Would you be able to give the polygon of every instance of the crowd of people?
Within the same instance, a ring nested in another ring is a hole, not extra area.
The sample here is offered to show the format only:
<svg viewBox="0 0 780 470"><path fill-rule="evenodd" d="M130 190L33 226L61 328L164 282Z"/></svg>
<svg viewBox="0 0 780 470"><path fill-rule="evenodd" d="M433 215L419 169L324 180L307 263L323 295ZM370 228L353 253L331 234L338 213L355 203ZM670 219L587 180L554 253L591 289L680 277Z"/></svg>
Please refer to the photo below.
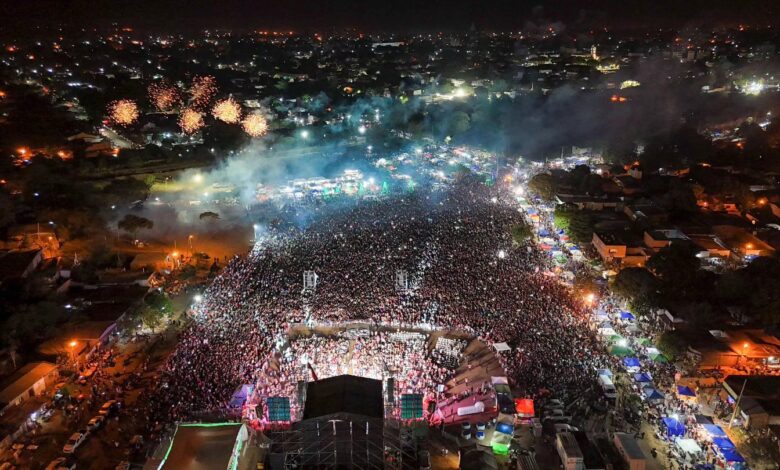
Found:
<svg viewBox="0 0 780 470"><path fill-rule="evenodd" d="M247 258L233 258L192 309L192 321L166 364L153 405L154 419L168 423L223 409L239 384L256 384L257 394L287 394L299 379L307 377L308 364L323 377L347 371L376 378L394 375L400 389L431 389L444 381L458 361L438 362L446 353L433 354L427 340L399 340L386 333L336 339L313 338L288 342L288 332L293 325L325 326L360 320L376 327L459 330L488 344L506 342L511 350L499 355L511 384L529 397L548 390L563 394L594 382L594 368L600 365L596 339L587 325L586 306L549 274L549 258L532 245L512 239L511 227L524 222L510 187L491 186L467 177L444 190L433 191L422 189L376 201L366 201L343 207L289 207L289 220L299 220L299 212L316 210L319 214L306 228L283 223L271 228ZM303 271L317 272L317 287L304 290ZM410 281L407 289L398 289L397 271L404 271ZM425 367L407 367L403 364L419 360Z"/></svg>

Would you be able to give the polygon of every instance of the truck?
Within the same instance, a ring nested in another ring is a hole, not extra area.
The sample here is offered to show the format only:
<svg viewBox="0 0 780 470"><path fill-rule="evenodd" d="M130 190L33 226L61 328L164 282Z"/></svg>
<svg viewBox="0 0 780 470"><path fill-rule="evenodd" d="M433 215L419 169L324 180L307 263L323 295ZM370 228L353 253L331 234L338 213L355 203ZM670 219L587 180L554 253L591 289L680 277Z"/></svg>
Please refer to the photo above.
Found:
<svg viewBox="0 0 780 470"><path fill-rule="evenodd" d="M570 432L561 432L556 435L555 446L559 456L561 459L564 470L584 470L584 458L581 450L574 435Z"/></svg>
<svg viewBox="0 0 780 470"><path fill-rule="evenodd" d="M618 452L626 463L628 470L645 470L647 460L637 441L630 434L618 432L614 434L613 440Z"/></svg>

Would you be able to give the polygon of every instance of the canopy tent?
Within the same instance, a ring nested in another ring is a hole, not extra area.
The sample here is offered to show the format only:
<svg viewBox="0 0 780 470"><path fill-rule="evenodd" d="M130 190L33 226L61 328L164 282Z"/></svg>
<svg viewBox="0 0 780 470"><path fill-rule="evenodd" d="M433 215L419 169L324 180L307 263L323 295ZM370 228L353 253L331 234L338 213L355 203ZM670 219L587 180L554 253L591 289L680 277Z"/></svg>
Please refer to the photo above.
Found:
<svg viewBox="0 0 780 470"><path fill-rule="evenodd" d="M598 369L597 371L597 375L604 375L611 378L613 376L612 372L608 369Z"/></svg>
<svg viewBox="0 0 780 470"><path fill-rule="evenodd" d="M668 416L661 418L667 430L667 436L671 438L672 437L677 437L684 436L685 432L685 426L681 422L676 419Z"/></svg>
<svg viewBox="0 0 780 470"><path fill-rule="evenodd" d="M623 361L624 365L628 368L633 368L638 369L642 366L638 358L634 357L627 357L623 359Z"/></svg>
<svg viewBox="0 0 780 470"><path fill-rule="evenodd" d="M649 339L645 338L639 338L636 343L644 347L652 346L652 342Z"/></svg>
<svg viewBox="0 0 780 470"><path fill-rule="evenodd" d="M721 452L721 454L726 461L730 463L735 463L733 462L739 463L744 462L744 459L739 452L735 449L728 449Z"/></svg>
<svg viewBox="0 0 780 470"><path fill-rule="evenodd" d="M602 336L608 337L613 335L615 334L615 330L610 327L608 328L600 328L598 333Z"/></svg>
<svg viewBox="0 0 780 470"><path fill-rule="evenodd" d="M613 355L620 357L624 357L629 356L634 354L634 350L624 346L614 345L610 348L609 352Z"/></svg>
<svg viewBox="0 0 780 470"><path fill-rule="evenodd" d="M694 439L687 439L679 438L675 440L678 447L684 452L688 454L698 454L702 452L701 448Z"/></svg>
<svg viewBox="0 0 780 470"><path fill-rule="evenodd" d="M541 229L540 231L539 229L538 235L541 237L548 237L550 236L550 232L546 229Z"/></svg>
<svg viewBox="0 0 780 470"><path fill-rule="evenodd" d="M647 401L659 401L664 399L664 395L659 391L652 387L646 387L643 389L643 393Z"/></svg>
<svg viewBox="0 0 780 470"><path fill-rule="evenodd" d="M534 401L531 399L524 399L518 398L514 400L515 404L516 413L521 417L527 418L534 417L535 413L534 406Z"/></svg>
<svg viewBox="0 0 780 470"><path fill-rule="evenodd" d="M702 425L709 425L713 424L712 418L708 416L701 414L695 414L694 417L697 424Z"/></svg>
<svg viewBox="0 0 780 470"><path fill-rule="evenodd" d="M647 373L636 373L638 374L634 374L634 379L636 382L643 383L647 383L652 382L652 377Z"/></svg>
<svg viewBox="0 0 780 470"><path fill-rule="evenodd" d="M512 350L506 342L501 342L499 343L494 343L493 346L497 352L504 352Z"/></svg>
<svg viewBox="0 0 780 470"><path fill-rule="evenodd" d="M712 439L714 444L718 450L722 452L726 450L735 449L736 446L733 443L728 437L716 437Z"/></svg>
<svg viewBox="0 0 780 470"><path fill-rule="evenodd" d="M620 343L618 342L626 341L625 338L618 334L615 334L609 337L609 341L613 343Z"/></svg>
<svg viewBox="0 0 780 470"><path fill-rule="evenodd" d="M621 320L634 321L635 319L634 315L631 313L627 311L621 311L620 314L620 318Z"/></svg>
<svg viewBox="0 0 780 470"><path fill-rule="evenodd" d="M684 386L678 385L677 388L677 394L682 397L685 397L692 398L696 397L696 393L690 388L688 386Z"/></svg>
<svg viewBox="0 0 780 470"><path fill-rule="evenodd" d="M662 354L660 353L654 354L656 353L652 353L648 355L653 362L662 363L668 363L668 359Z"/></svg>
<svg viewBox="0 0 780 470"><path fill-rule="evenodd" d="M713 424L703 424L703 427L712 439L718 438L722 438L727 437L726 433L720 426Z"/></svg>

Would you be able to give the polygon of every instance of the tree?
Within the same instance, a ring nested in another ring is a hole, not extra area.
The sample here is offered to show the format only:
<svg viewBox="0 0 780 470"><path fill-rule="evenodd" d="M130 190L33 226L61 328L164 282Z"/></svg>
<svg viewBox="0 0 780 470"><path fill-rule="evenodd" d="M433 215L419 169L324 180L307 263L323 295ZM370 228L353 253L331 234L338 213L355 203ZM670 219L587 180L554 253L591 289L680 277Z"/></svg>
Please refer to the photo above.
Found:
<svg viewBox="0 0 780 470"><path fill-rule="evenodd" d="M647 268L655 274L663 283L664 290L680 294L683 294L691 288L699 266L699 262L693 245L687 243L675 242L669 246L662 248L647 261Z"/></svg>
<svg viewBox="0 0 780 470"><path fill-rule="evenodd" d="M158 291L153 291L144 298L144 303L150 308L160 311L164 313L170 313L172 310L172 303L170 299L163 293Z"/></svg>
<svg viewBox="0 0 780 470"><path fill-rule="evenodd" d="M662 352L665 356L671 360L674 360L685 352L688 345L686 341L676 331L670 331L662 334L657 340L656 345L660 352Z"/></svg>
<svg viewBox="0 0 780 470"><path fill-rule="evenodd" d="M526 224L516 224L512 225L510 229L513 240L515 243L521 245L526 243L532 234L530 227Z"/></svg>
<svg viewBox="0 0 780 470"><path fill-rule="evenodd" d="M656 278L646 268L625 268L620 271L613 281L612 290L618 295L629 301L632 310L637 313L643 316L647 316L659 307L657 290L659 284Z"/></svg>
<svg viewBox="0 0 780 470"><path fill-rule="evenodd" d="M613 292L626 299L633 299L639 297L649 298L655 295L658 286L658 282L651 272L644 268L634 267L629 267L621 270L614 279L612 287Z"/></svg>
<svg viewBox="0 0 780 470"><path fill-rule="evenodd" d="M133 214L127 214L117 223L117 227L128 232L134 234L140 229L151 229L154 225L152 221L143 217L137 216Z"/></svg>
<svg viewBox="0 0 780 470"><path fill-rule="evenodd" d="M142 309L141 316L141 320L144 326L150 329L154 334L156 328L160 326L162 322L163 314L161 311L151 308L146 308Z"/></svg>
<svg viewBox="0 0 780 470"><path fill-rule="evenodd" d="M543 174L538 174L531 178L528 184L528 188L534 193L538 194L543 199L548 200L552 200L557 189L557 181L551 174L541 173Z"/></svg>

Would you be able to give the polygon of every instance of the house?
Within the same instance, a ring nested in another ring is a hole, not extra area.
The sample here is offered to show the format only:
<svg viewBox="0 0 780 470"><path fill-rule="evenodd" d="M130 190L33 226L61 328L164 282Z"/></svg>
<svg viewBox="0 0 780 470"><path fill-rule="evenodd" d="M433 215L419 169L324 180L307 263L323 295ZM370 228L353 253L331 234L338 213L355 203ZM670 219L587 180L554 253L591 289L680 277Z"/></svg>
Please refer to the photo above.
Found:
<svg viewBox="0 0 780 470"><path fill-rule="evenodd" d="M39 265L43 258L43 252L39 249L34 249L30 250L13 250L0 253L0 285L8 281L27 278Z"/></svg>
<svg viewBox="0 0 780 470"><path fill-rule="evenodd" d="M24 366L5 380L0 387L0 412L4 412L9 408L13 406L19 405L31 398L42 394L48 385L52 384L58 378L58 367L52 363L46 362L33 362Z"/></svg>
<svg viewBox="0 0 780 470"><path fill-rule="evenodd" d="M629 204L624 207L624 212L631 221L644 224L648 226L656 226L665 224L668 219L668 215L666 211L656 205L649 203L644 204L640 203L635 204Z"/></svg>
<svg viewBox="0 0 780 470"><path fill-rule="evenodd" d="M775 368L780 368L780 339L761 329L736 329L732 330L689 331L683 332L685 339L688 344L688 354L692 358L699 368L715 368L727 366L733 367L750 363Z"/></svg>
<svg viewBox="0 0 780 470"><path fill-rule="evenodd" d="M687 241L689 240L687 236L679 230L675 229L657 229L655 230L645 231L643 236L644 244L649 248L655 251L657 251L665 247L671 246L672 242L677 241Z"/></svg>
<svg viewBox="0 0 780 470"><path fill-rule="evenodd" d="M740 401L737 405L740 417L745 421L745 426L750 429L763 429L769 426L780 425L780 376L766 375L729 375L722 383L723 388L735 402Z"/></svg>
<svg viewBox="0 0 780 470"><path fill-rule="evenodd" d="M580 210L601 211L605 209L610 209L618 211L623 209L624 201L614 197L585 195L581 194L555 194L556 203L562 205L571 205L575 206Z"/></svg>
<svg viewBox="0 0 780 470"><path fill-rule="evenodd" d="M622 231L598 231L593 233L592 243L602 259L607 264L617 264L621 267L639 267L644 266L646 262L650 257L648 251L630 238L626 232Z"/></svg>
<svg viewBox="0 0 780 470"><path fill-rule="evenodd" d="M730 225L717 225L712 227L715 234L731 252L738 256L748 257L767 256L771 256L775 251L771 246L758 238L743 228Z"/></svg>
<svg viewBox="0 0 780 470"><path fill-rule="evenodd" d="M702 258L727 258L730 256L731 252L718 238L717 236L709 234L687 234L687 236L698 250L697 257Z"/></svg>

